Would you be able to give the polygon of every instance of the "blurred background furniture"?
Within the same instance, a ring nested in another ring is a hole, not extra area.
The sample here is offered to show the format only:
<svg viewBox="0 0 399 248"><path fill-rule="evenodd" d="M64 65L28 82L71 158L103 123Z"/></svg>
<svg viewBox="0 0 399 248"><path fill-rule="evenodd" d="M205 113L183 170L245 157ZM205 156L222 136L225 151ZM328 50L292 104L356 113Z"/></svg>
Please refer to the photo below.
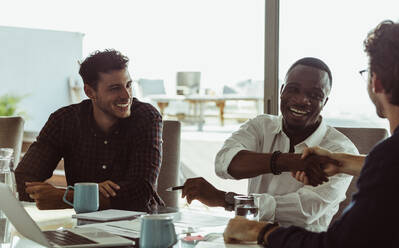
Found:
<svg viewBox="0 0 399 248"><path fill-rule="evenodd" d="M177 72L176 79L176 91L177 95L184 95L199 94L200 87L201 73L202 72L194 71L189 72L187 71L185 72Z"/></svg>
<svg viewBox="0 0 399 248"><path fill-rule="evenodd" d="M388 137L389 135L387 130L383 128L360 128L338 127L334 127L339 131L349 138L353 142L357 148L360 154L368 154L376 144ZM339 209L333 218L330 225L340 217L343 211L349 204L351 200L353 193L358 192L357 185L358 176L354 176L348 189L346 193L346 199L340 203Z"/></svg>
<svg viewBox="0 0 399 248"><path fill-rule="evenodd" d="M158 193L168 207L178 207L178 201L181 191L176 191L168 192L164 190L170 187L179 185L180 158L180 148L181 128L181 124L179 121L169 120L164 120L163 123L163 135L162 133L163 145L162 161L161 170L158 179L157 185L157 189Z"/></svg>
<svg viewBox="0 0 399 248"><path fill-rule="evenodd" d="M20 157L22 144L23 140L24 126L24 119L18 116L8 117L0 116L0 147L5 148L13 148L14 152L14 170L19 163Z"/></svg>
<svg viewBox="0 0 399 248"><path fill-rule="evenodd" d="M140 100L142 100L147 101L145 100L153 101L152 97L167 97L165 89L164 80L160 79L146 79L142 78L137 81L138 89L137 96L138 96ZM169 101L156 101L157 104L159 108L161 115L164 115L164 111L167 106L169 105Z"/></svg>
<svg viewBox="0 0 399 248"><path fill-rule="evenodd" d="M165 95L166 93L164 84L164 80L160 79L144 79L142 78L137 81L138 87L139 85L140 95L142 97L147 97L151 95Z"/></svg>
<svg viewBox="0 0 399 248"><path fill-rule="evenodd" d="M198 131L203 131L203 126L205 122L204 118L205 104L208 102L214 102L219 109L219 117L221 126L223 126L225 118L224 117L226 102L229 101L247 101L254 102L257 107L262 100L263 102L263 97L251 96L244 96L237 94L231 94L229 95L216 96L206 95L191 95L186 97L185 100L189 102L194 105L194 116L197 116ZM257 112L258 114L258 109Z"/></svg>

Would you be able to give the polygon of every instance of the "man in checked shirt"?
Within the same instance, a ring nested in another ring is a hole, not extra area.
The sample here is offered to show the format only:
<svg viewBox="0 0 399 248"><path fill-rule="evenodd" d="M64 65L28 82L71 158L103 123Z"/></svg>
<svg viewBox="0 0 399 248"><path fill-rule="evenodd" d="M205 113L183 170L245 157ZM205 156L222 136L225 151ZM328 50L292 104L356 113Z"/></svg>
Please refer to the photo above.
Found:
<svg viewBox="0 0 399 248"><path fill-rule="evenodd" d="M44 181L52 176L53 172L62 157L64 160L65 174L68 185L73 185L78 182L98 182L100 192L100 209L112 208L141 211L150 211L154 206L163 204L156 191L155 184L160 170L162 150L162 118L158 111L149 104L141 102L132 96L132 82L128 70L128 58L115 50L95 51L81 63L79 73L83 80L85 93L89 99L77 104L64 107L51 114L36 140L31 146L19 164L15 172L20 200L34 200L39 209L52 209L69 208L62 200L65 190L54 187ZM67 196L68 200L73 200L73 191Z"/></svg>

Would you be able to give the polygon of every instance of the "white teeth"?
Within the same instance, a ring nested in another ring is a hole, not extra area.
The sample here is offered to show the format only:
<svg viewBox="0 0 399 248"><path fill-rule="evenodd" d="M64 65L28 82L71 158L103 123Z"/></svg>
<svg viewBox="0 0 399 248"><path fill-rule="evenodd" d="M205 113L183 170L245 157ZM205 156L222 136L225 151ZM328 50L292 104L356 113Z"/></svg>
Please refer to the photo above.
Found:
<svg viewBox="0 0 399 248"><path fill-rule="evenodd" d="M305 111L299 110L295 108L291 107L290 106L290 110L295 113L299 114L303 114L303 115L308 113Z"/></svg>
<svg viewBox="0 0 399 248"><path fill-rule="evenodd" d="M122 107L123 108L128 106L130 104L128 103L124 104L118 104L115 106Z"/></svg>

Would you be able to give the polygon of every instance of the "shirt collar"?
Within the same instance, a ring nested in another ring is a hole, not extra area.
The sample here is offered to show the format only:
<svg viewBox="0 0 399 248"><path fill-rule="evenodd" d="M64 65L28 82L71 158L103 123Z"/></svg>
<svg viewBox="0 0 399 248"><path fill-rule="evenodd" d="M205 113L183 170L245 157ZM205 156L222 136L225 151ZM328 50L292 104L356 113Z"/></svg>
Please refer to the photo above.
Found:
<svg viewBox="0 0 399 248"><path fill-rule="evenodd" d="M299 144L304 144L308 147L318 146L321 142L327 131L327 126L323 118L321 117L322 118L320 123L317 129L306 139L302 142Z"/></svg>
<svg viewBox="0 0 399 248"><path fill-rule="evenodd" d="M271 129L271 133L274 134L278 134L282 132L283 128L283 119L282 115L279 115L275 126Z"/></svg>
<svg viewBox="0 0 399 248"><path fill-rule="evenodd" d="M318 127L310 136L296 146L303 144L304 144L308 147L318 146L321 142L327 131L327 126L325 122L324 118L321 117L321 121ZM280 115L277 123L278 123L272 131L273 135L274 134L282 133L283 127L283 120L282 115Z"/></svg>
<svg viewBox="0 0 399 248"><path fill-rule="evenodd" d="M100 135L101 136L107 136L100 128L94 119L93 108L91 101L90 102L90 103L86 113L87 113L87 120L88 126L90 130L94 136ZM109 135L110 134L118 134L120 131L122 124L122 120L118 120L110 129Z"/></svg>

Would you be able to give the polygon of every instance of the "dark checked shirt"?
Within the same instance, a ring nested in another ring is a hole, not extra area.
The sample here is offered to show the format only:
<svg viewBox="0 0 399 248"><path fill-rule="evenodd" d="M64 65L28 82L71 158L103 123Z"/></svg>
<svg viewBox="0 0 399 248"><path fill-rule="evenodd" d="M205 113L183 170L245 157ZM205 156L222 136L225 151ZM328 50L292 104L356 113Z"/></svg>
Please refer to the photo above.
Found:
<svg viewBox="0 0 399 248"><path fill-rule="evenodd" d="M150 104L141 102L134 98L131 108L131 116L120 120L113 126L108 134L103 133L99 128L94 120L91 100L85 100L80 103L64 107L53 113L41 131L36 141L32 144L15 171L20 200L31 200L26 193L24 183L32 181L43 181L52 176L53 172L61 158L64 158L65 175L68 185L73 185L78 182L102 182L110 179L121 187L116 196L111 199L111 208L141 211L148 211L158 203L162 202L156 192L155 187L161 164L162 146L162 119L158 111Z"/></svg>
<svg viewBox="0 0 399 248"><path fill-rule="evenodd" d="M377 145L367 156L364 165L357 183L358 188L358 192L354 194L350 205L346 208L340 219L333 223L326 232L318 233L313 233L298 227L279 228L270 235L268 239L270 248L280 247L299 248L355 248L399 247L399 202L398 197L399 182L398 178L399 172L399 127L397 127L392 136Z"/></svg>

